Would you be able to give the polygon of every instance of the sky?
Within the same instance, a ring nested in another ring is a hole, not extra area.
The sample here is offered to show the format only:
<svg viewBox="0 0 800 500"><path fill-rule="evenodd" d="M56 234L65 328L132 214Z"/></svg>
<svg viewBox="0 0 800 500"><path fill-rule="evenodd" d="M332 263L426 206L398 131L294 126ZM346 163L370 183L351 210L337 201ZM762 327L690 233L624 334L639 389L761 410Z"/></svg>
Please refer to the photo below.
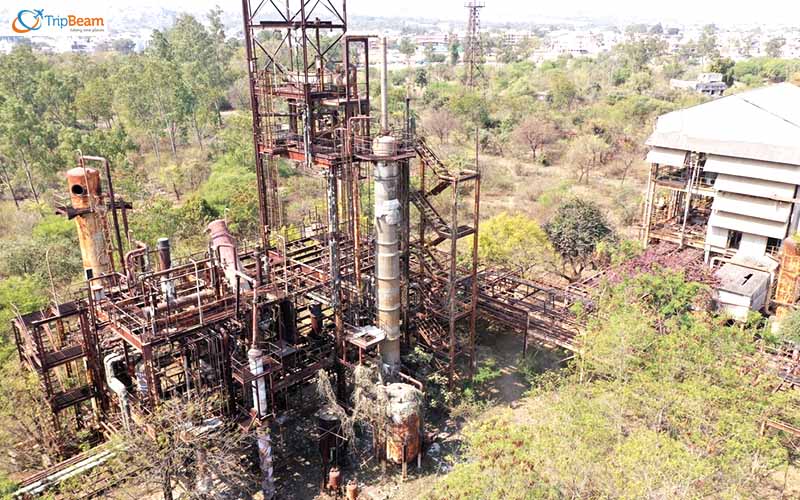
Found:
<svg viewBox="0 0 800 500"><path fill-rule="evenodd" d="M492 22L524 21L529 22L543 21L547 18L564 18L587 17L599 19L626 21L663 21L670 22L731 24L742 23L775 24L800 23L800 2L793 0L763 0L745 3L741 0L671 0L667 1L639 0L568 0L548 1L526 0L484 0L486 5L481 14L481 19ZM228 11L239 12L240 0L3 0L3 9L26 8L54 6L57 10L102 11L123 9L128 6L163 8L180 11L203 12L218 4ZM466 20L465 0L350 0L347 5L349 15L393 17L421 17L455 21ZM298 0L292 0L293 4L298 4Z"/></svg>

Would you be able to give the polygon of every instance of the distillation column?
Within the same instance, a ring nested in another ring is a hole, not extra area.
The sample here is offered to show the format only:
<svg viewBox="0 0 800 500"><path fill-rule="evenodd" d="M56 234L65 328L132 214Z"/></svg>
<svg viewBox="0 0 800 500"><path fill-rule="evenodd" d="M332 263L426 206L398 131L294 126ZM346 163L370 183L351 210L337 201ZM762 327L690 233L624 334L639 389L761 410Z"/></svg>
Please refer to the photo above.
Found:
<svg viewBox="0 0 800 500"><path fill-rule="evenodd" d="M111 264L103 225L105 221L103 217L105 208L102 203L100 175L97 169L83 167L77 167L70 170L66 173L72 208L78 213L75 217L81 252L85 278L90 279L110 272Z"/></svg>
<svg viewBox="0 0 800 500"><path fill-rule="evenodd" d="M374 205L376 240L376 285L378 326L384 333L386 337L381 347L383 362L391 371L400 365L400 315L401 311L400 288L400 259L399 244L400 204L397 196L398 190L399 168L398 161L377 160L374 168L375 190ZM373 142L373 152L380 157L391 157L395 154L396 143L393 137L387 135L378 137Z"/></svg>
<svg viewBox="0 0 800 500"><path fill-rule="evenodd" d="M398 198L399 163L390 159L396 154L396 140L388 132L388 105L386 54L386 39L382 38L381 43L382 61L381 70L381 134L373 142L373 153L377 158L374 167L374 204L376 243L376 265L375 269L377 305L377 326L386 334L381 349L383 363L391 374L400 367L400 316L401 312L400 287L400 254L399 250L400 204Z"/></svg>

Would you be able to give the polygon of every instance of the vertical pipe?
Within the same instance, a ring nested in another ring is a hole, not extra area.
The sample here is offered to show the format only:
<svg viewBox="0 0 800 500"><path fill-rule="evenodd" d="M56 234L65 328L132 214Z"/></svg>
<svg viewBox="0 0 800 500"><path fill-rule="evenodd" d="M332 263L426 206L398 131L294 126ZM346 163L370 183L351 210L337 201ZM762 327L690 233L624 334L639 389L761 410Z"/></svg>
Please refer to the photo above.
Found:
<svg viewBox="0 0 800 500"><path fill-rule="evenodd" d="M327 177L327 201L329 258L331 282L331 306L334 314L335 336L335 347L337 358L337 396L345 400L346 387L343 368L340 362L344 353L344 324L342 316L341 297L340 258L339 252L338 229L338 200L336 166L332 165L328 168Z"/></svg>
<svg viewBox="0 0 800 500"><path fill-rule="evenodd" d="M254 346L248 351L249 370L255 378L252 382L252 394L255 409L259 417L264 417L267 413L267 405L266 382L263 373L263 352Z"/></svg>
<svg viewBox="0 0 800 500"><path fill-rule="evenodd" d="M453 180L452 191L452 196L451 219L450 258L448 278L449 293L448 294L449 318L449 365L448 381L452 388L455 379L455 361L456 339L456 284L457 278L456 274L457 270L456 261L457 245L458 211L457 207L458 203L458 179Z"/></svg>
<svg viewBox="0 0 800 500"><path fill-rule="evenodd" d="M259 427L256 432L256 436L258 447L259 459L262 478L262 492L264 500L270 500L275 498L276 492L273 475L273 463L271 441L269 430L267 427Z"/></svg>
<svg viewBox="0 0 800 500"><path fill-rule="evenodd" d="M381 38L381 47L382 59L380 68L381 100L381 132L385 133L389 130L388 121L388 82L387 59L387 40L385 36Z"/></svg>
<svg viewBox="0 0 800 500"><path fill-rule="evenodd" d="M157 254L159 265L159 271L165 271L171 268L171 253L170 242L169 238L161 238L157 240Z"/></svg>
<svg viewBox="0 0 800 500"><path fill-rule="evenodd" d="M108 273L111 269L111 260L108 252L106 252L107 244L103 227L102 215L98 210L101 195L100 178L99 172L92 168L76 167L66 173L72 208L78 212L75 218L82 257L83 266L86 280Z"/></svg>
<svg viewBox="0 0 800 500"><path fill-rule="evenodd" d="M697 159L695 153L690 153L689 175L687 180L686 201L684 209L683 218L680 236L680 247L683 247L685 243L685 234L688 217L690 213L691 203L693 193L695 178L699 169Z"/></svg>
<svg viewBox="0 0 800 500"><path fill-rule="evenodd" d="M475 180L475 186L473 216L473 236L472 255L471 284L470 327L469 349L470 353L469 374L471 378L477 367L475 352L475 342L477 315L478 297L477 266L478 268L478 251L480 192L481 179L479 175Z"/></svg>

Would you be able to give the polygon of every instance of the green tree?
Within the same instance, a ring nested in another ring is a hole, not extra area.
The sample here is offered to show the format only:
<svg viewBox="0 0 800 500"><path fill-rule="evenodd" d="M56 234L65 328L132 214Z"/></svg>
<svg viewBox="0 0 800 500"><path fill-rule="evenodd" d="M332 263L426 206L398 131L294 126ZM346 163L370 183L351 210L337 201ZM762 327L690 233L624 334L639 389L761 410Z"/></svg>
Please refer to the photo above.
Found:
<svg viewBox="0 0 800 500"><path fill-rule="evenodd" d="M400 40L399 49L400 53L404 55L408 64L412 58L416 51L416 44L409 38L405 37Z"/></svg>
<svg viewBox="0 0 800 500"><path fill-rule="evenodd" d="M74 82L66 84L61 80L61 73L56 69L48 67L42 57L33 52L30 46L20 44L15 46L11 53L0 57L0 152L5 158L11 177L18 171L24 174L29 191L38 204L40 187L53 180L55 171L62 166L61 158L54 153L59 144L59 132L62 127L74 125Z"/></svg>
<svg viewBox="0 0 800 500"><path fill-rule="evenodd" d="M633 72L643 71L654 59L662 55L666 52L667 46L666 42L657 36L647 36L640 38L630 38L624 42L615 47L615 51L620 54L624 63Z"/></svg>
<svg viewBox="0 0 800 500"><path fill-rule="evenodd" d="M458 63L460 55L460 45L456 37L452 37L449 46L449 57L450 65L454 66Z"/></svg>
<svg viewBox="0 0 800 500"><path fill-rule="evenodd" d="M734 78L733 75L733 70L735 63L732 59L725 57L727 58L716 58L709 64L708 69L711 72L719 73L723 75L723 80L728 86L732 86Z"/></svg>
<svg viewBox="0 0 800 500"><path fill-rule="evenodd" d="M526 269L549 260L552 251L546 235L542 228L532 219L520 214L514 215L503 212L481 223L479 238L479 258L486 264L521 268Z"/></svg>
<svg viewBox="0 0 800 500"><path fill-rule="evenodd" d="M569 110L578 96L578 91L574 82L562 71L554 71L550 74L549 81L550 92L553 104L559 108Z"/></svg>
<svg viewBox="0 0 800 500"><path fill-rule="evenodd" d="M425 87L428 83L428 77L427 72L422 68L418 68L415 74L415 84L420 87Z"/></svg>
<svg viewBox="0 0 800 500"><path fill-rule="evenodd" d="M752 338L760 332L738 326L730 327L694 305L706 295L703 286L686 282L681 274L657 272L652 275L637 276L602 291L594 302L599 312L591 318L581 338L579 361L558 373L551 372L539 378L530 398L519 402L516 409L508 409L473 423L466 429L467 457L434 486L427 499L462 498L758 498L770 495L770 474L789 465L790 456L780 439L760 432L764 418L778 418L796 425L799 416L796 391L775 391L776 382L769 374L766 356L753 349Z"/></svg>
<svg viewBox="0 0 800 500"><path fill-rule="evenodd" d="M786 42L785 38L781 37L776 37L770 39L765 46L765 52L768 56L773 58L777 58L781 57L782 50Z"/></svg>
<svg viewBox="0 0 800 500"><path fill-rule="evenodd" d="M588 267L593 265L593 259L597 244L614 236L613 231L605 216L597 205L591 202L578 199L574 199L561 204L556 211L555 215L545 224L544 230L554 250L562 258L558 273L571 282L579 280L583 271Z"/></svg>

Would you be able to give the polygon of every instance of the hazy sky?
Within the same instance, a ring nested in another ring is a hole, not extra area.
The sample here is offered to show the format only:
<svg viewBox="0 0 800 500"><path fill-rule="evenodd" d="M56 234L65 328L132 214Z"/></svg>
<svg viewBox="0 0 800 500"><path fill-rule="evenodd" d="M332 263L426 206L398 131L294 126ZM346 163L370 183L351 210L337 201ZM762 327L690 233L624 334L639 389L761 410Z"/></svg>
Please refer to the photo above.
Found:
<svg viewBox="0 0 800 500"><path fill-rule="evenodd" d="M547 17L576 17L583 16L608 19L621 19L660 20L682 22L800 24L800 2L793 0L762 0L757 2L738 0L670 0L666 1L640 0L560 0L554 1L520 0L485 0L486 7L482 11L482 19L490 21L535 21ZM349 15L398 16L436 18L444 20L461 20L466 18L465 0L350 0L347 7ZM218 4L228 11L239 11L239 0L114 0L41 0L35 3L37 8L52 6L59 11L70 10L78 11L91 10L118 10L130 6L150 6L195 12L202 12ZM3 0L5 10L13 7L18 0ZM21 8L29 8L31 1L20 1Z"/></svg>

